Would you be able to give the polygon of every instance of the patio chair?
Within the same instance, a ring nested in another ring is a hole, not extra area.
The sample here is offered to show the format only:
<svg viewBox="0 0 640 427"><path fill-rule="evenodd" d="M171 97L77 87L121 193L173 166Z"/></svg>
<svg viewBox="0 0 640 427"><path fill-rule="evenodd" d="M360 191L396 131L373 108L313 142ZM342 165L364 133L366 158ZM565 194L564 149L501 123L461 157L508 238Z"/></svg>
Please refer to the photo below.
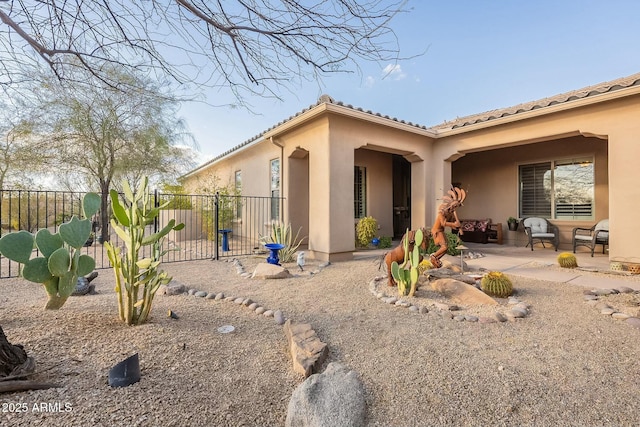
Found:
<svg viewBox="0 0 640 427"><path fill-rule="evenodd" d="M605 254L605 248L609 243L609 219L603 219L590 228L582 228L578 227L574 228L572 233L573 251L575 254L577 246L585 246L591 249L591 255L593 258L596 245L601 244L602 246L602 253Z"/></svg>
<svg viewBox="0 0 640 427"><path fill-rule="evenodd" d="M528 238L528 242L527 246L531 246L532 252L534 243L541 243L546 248L544 241L552 243L556 252L559 244L559 231L558 227L547 220L548 219L537 217L528 217L521 220L522 225Z"/></svg>

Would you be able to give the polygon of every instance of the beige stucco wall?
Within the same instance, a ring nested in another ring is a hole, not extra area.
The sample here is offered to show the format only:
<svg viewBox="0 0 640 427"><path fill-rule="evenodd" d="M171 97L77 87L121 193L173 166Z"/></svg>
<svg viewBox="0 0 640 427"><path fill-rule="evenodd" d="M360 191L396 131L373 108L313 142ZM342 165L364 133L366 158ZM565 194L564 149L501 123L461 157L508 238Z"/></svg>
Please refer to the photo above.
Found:
<svg viewBox="0 0 640 427"><path fill-rule="evenodd" d="M367 167L368 211L381 224L381 235L392 234L392 177L391 154L401 155L411 162L411 208L412 228L431 224L443 193L453 181L459 181L470 191L466 205L460 209L460 217L490 217L503 224L508 216L517 216L517 164L584 155L594 155L596 171L596 214L593 222L607 216L610 220L610 259L630 262L640 262L640 229L628 226L635 223L640 198L639 173L635 159L640 158L640 119L640 96L637 87L626 89L534 110L457 129L440 131L434 139L429 134L344 107L319 105L292 120L267 132L265 140L248 146L213 165L220 180L233 183L234 171L242 169L243 195L269 195L269 159L282 156L282 196L287 197L284 220L303 227L312 257L335 260L349 258L354 249L353 194L353 166L359 164ZM562 248L567 247L572 226L589 224L557 221L562 229ZM197 179L188 176L186 183L189 188L197 188Z"/></svg>

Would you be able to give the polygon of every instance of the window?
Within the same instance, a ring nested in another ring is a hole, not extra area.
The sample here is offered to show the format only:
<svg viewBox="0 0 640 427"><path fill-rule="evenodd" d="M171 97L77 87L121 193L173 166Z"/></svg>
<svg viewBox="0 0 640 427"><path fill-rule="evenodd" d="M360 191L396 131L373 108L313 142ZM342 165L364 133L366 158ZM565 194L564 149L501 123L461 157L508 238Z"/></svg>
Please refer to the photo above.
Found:
<svg viewBox="0 0 640 427"><path fill-rule="evenodd" d="M279 204L280 200L280 159L273 159L270 163L270 183L271 205L271 220L279 220L280 208Z"/></svg>
<svg viewBox="0 0 640 427"><path fill-rule="evenodd" d="M362 218L366 216L366 168L361 166L354 166L354 218Z"/></svg>
<svg viewBox="0 0 640 427"><path fill-rule="evenodd" d="M242 216L242 175L240 170L235 172L235 185L236 207L236 218L241 220Z"/></svg>
<svg viewBox="0 0 640 427"><path fill-rule="evenodd" d="M535 216L554 219L578 220L583 219L593 219L594 205L594 163L592 158L560 160L524 165L519 166L519 195L520 199L519 216L524 217Z"/></svg>

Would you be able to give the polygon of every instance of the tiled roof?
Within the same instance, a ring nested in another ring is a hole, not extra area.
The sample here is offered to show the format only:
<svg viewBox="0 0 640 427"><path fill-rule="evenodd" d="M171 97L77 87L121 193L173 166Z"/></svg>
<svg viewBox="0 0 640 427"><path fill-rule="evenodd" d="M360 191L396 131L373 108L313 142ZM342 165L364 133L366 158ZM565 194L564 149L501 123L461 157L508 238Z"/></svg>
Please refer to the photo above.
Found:
<svg viewBox="0 0 640 427"><path fill-rule="evenodd" d="M622 89L634 86L640 86L640 72L633 75L602 83L535 101L524 103L514 106L472 115L445 122L439 125L430 127L431 130L453 129L499 118L513 115L538 109L568 102Z"/></svg>
<svg viewBox="0 0 640 427"><path fill-rule="evenodd" d="M418 129L435 131L447 129L453 129L534 110L585 98L634 86L640 86L640 72L633 75L602 83L535 101L529 102L506 108L493 110L486 112L455 119L435 126L427 127L377 113L337 101L328 95L321 95L317 102L304 109L255 136L217 156L194 170L190 174L252 143L257 142L268 132L300 116L319 105L326 103L341 106L375 116L416 127Z"/></svg>

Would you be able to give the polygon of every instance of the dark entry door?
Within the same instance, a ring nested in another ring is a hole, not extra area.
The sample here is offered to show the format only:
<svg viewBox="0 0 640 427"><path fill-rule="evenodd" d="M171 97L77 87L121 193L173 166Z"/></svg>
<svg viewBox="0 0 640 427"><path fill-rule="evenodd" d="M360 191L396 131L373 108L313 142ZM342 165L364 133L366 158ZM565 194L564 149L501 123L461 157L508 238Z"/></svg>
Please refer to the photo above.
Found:
<svg viewBox="0 0 640 427"><path fill-rule="evenodd" d="M394 238L398 238L403 235L407 228L410 228L411 224L411 164L403 157L399 155L393 155L393 224Z"/></svg>

